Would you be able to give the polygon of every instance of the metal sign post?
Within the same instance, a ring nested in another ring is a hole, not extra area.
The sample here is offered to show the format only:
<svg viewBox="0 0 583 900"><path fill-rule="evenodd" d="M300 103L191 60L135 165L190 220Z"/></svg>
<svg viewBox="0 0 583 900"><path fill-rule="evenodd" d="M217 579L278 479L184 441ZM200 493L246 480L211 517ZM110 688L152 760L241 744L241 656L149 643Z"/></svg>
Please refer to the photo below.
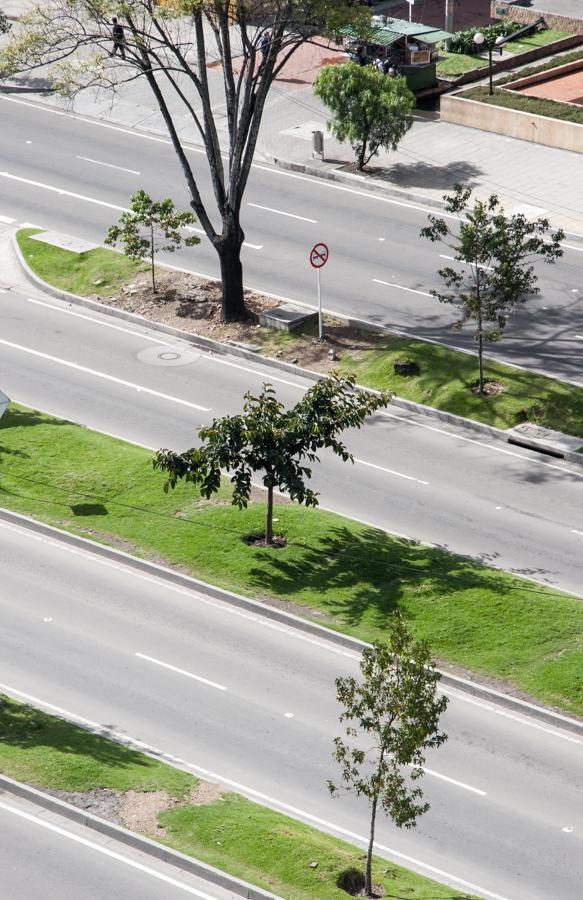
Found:
<svg viewBox="0 0 583 900"><path fill-rule="evenodd" d="M329 256L329 248L324 242L319 242L311 249L309 258L311 266L317 270L317 286L318 308L318 323L319 339L322 339L323 335L322 305L321 302L321 286L320 269L327 263Z"/></svg>

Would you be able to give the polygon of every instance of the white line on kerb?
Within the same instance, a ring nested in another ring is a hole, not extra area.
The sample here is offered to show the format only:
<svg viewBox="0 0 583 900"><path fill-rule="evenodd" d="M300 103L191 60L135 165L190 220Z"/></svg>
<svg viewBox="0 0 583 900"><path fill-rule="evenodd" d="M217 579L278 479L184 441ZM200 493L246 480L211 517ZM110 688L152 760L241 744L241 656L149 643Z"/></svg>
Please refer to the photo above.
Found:
<svg viewBox="0 0 583 900"><path fill-rule="evenodd" d="M105 167L114 169L131 174L140 175L142 174L138 171L112 164L100 161L90 158L83 156L77 155L76 157L77 159L85 161Z"/></svg>
<svg viewBox="0 0 583 900"><path fill-rule="evenodd" d="M427 297L431 297L433 296L429 293L390 282L384 281L379 279L373 278L372 280L374 283L386 286L390 286L398 289L413 293Z"/></svg>
<svg viewBox="0 0 583 900"><path fill-rule="evenodd" d="M172 665L142 653L136 651L135 656L139 658L147 661L202 683L222 691L227 691L226 687L203 677L196 675L181 668Z"/></svg>
<svg viewBox="0 0 583 900"><path fill-rule="evenodd" d="M76 843L116 860L174 887L203 900L214 900L210 895L127 857L108 848L95 843L79 835L58 826L37 815L31 814L0 801L0 808L29 822L51 831Z"/></svg>
<svg viewBox="0 0 583 900"><path fill-rule="evenodd" d="M127 387L138 392L147 394L204 412L211 412L209 408L133 383L102 372L85 367L73 362L56 357L15 343L0 339L0 344L34 356L39 357L66 367Z"/></svg>
<svg viewBox="0 0 583 900"><path fill-rule="evenodd" d="M391 475L415 482L426 486L430 483L428 482L417 478L379 465L365 461L359 458L355 458L354 461L359 464L384 472Z"/></svg>
<svg viewBox="0 0 583 900"><path fill-rule="evenodd" d="M0 223L8 224L12 224L16 222L16 219L12 217L3 215L0 215Z"/></svg>
<svg viewBox="0 0 583 900"><path fill-rule="evenodd" d="M251 207L266 211L283 216L299 220L313 224L317 224L317 220L294 214L293 214L265 206L250 202L246 204Z"/></svg>
<svg viewBox="0 0 583 900"><path fill-rule="evenodd" d="M108 729L92 721L4 684L0 683L0 689L10 695L20 697L41 709L51 710L71 721L78 722L127 746L132 746L158 759L162 759L176 766L185 767L210 780L233 787L255 802L284 810L299 818L336 833L365 846L368 842L368 838L351 831L263 793L205 768L196 765L131 737ZM490 900L510 900L505 897L385 845L375 842L375 847L384 852L391 858L403 861L464 888L482 895Z"/></svg>

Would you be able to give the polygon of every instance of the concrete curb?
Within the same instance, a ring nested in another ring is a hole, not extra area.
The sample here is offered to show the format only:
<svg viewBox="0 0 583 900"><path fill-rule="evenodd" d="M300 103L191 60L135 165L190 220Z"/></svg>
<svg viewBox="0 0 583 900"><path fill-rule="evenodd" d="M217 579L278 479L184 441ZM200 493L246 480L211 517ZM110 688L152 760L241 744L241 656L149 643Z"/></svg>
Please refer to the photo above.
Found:
<svg viewBox="0 0 583 900"><path fill-rule="evenodd" d="M123 844L221 887L249 900L282 900L278 896L254 886L192 857L186 855L76 807L26 784L21 783L0 774L0 790L24 799L67 819L113 839Z"/></svg>
<svg viewBox="0 0 583 900"><path fill-rule="evenodd" d="M4 82L0 84L0 93L4 93L9 94L13 93L20 94L49 94L54 92L54 88L50 87L17 85Z"/></svg>
<svg viewBox="0 0 583 900"><path fill-rule="evenodd" d="M269 357L261 356L232 344L224 343L190 333L146 318L138 314L132 313L64 291L45 282L31 270L23 256L14 232L12 236L12 245L21 269L29 282L44 293L66 302L147 328L152 331L175 337L215 354L236 357L314 382L322 378L323 374ZM501 429L442 410L394 396L391 401L392 405L410 412L443 422L474 433L484 434L493 439L547 454L550 447L532 440L520 438ZM583 454L551 448L551 455L583 467ZM360 390L375 394L380 393L374 389L358 385ZM370 330L385 332L371 325ZM367 327L359 322L361 328Z"/></svg>
<svg viewBox="0 0 583 900"><path fill-rule="evenodd" d="M105 545L97 543L0 507L0 519L75 548L181 587L204 595L271 620L324 641L358 653L371 644L338 631L333 630L314 622L237 594ZM529 716L552 726L583 736L583 720L577 720L462 677L440 670L441 680L444 685L523 715Z"/></svg>

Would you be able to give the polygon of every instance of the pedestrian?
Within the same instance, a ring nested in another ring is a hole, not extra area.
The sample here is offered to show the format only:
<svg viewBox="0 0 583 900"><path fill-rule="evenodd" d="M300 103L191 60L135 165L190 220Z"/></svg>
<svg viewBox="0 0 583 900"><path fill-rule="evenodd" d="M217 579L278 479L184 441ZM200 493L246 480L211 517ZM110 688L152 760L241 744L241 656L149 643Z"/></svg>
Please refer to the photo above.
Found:
<svg viewBox="0 0 583 900"><path fill-rule="evenodd" d="M260 44L260 50L262 57L262 62L265 63L269 51L271 39L271 34L269 31L264 33L261 39Z"/></svg>
<svg viewBox="0 0 583 900"><path fill-rule="evenodd" d="M123 26L119 23L117 17L112 17L112 27L113 49L111 56L115 56L119 50L122 59L125 60L126 56L125 54L124 31Z"/></svg>

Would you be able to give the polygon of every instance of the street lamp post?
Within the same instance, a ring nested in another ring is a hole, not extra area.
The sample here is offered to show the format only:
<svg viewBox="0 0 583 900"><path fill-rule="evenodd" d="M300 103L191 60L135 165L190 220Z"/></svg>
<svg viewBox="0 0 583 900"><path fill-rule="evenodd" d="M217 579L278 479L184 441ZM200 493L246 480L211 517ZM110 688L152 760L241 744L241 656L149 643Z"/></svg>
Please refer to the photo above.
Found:
<svg viewBox="0 0 583 900"><path fill-rule="evenodd" d="M493 95L493 62L492 57L493 45L489 40L487 44L489 67L489 95ZM474 42L480 49L485 42L487 40L482 32L476 32L474 36ZM495 46L499 47L510 38L498 37L495 41Z"/></svg>

